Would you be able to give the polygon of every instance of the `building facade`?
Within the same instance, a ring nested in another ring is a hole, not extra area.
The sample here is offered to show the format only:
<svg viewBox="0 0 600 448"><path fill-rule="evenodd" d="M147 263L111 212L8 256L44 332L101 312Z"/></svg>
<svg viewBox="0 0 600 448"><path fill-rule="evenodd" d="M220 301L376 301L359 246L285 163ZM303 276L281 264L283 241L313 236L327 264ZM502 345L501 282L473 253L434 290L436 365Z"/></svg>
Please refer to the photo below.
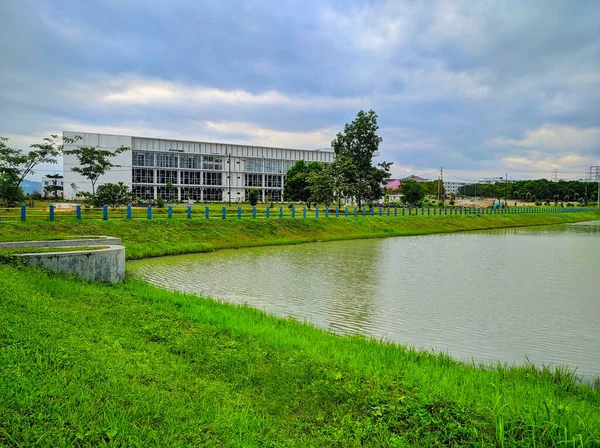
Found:
<svg viewBox="0 0 600 448"><path fill-rule="evenodd" d="M51 196L64 197L64 178L51 178L43 175L41 182L41 194L45 196Z"/></svg>
<svg viewBox="0 0 600 448"><path fill-rule="evenodd" d="M447 195L448 194L457 195L458 193L459 188L470 184L466 182L454 182L450 181L452 182L444 182L443 185L444 189Z"/></svg>
<svg viewBox="0 0 600 448"><path fill-rule="evenodd" d="M330 150L305 150L195 141L187 141L65 131L63 135L68 137L81 136L76 146L92 146L113 151L121 146L132 148L112 158L110 162L119 165L97 180L96 189L100 184L122 182L131 188L134 197L143 200L155 200L160 196L165 200L216 202L244 202L251 188L259 189L262 202L281 201L285 176L289 168L298 160L328 164L333 161L334 153ZM77 191L92 191L91 182L72 170L79 163L74 155L65 155L63 159L65 198L73 199ZM76 145L65 145L65 150L74 149Z"/></svg>

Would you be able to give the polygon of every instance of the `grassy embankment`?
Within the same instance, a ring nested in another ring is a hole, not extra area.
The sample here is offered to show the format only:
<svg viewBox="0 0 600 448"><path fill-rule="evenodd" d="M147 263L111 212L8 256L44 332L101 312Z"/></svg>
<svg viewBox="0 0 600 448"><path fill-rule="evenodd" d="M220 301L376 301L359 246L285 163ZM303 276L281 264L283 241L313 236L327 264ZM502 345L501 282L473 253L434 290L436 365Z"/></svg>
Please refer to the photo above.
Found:
<svg viewBox="0 0 600 448"><path fill-rule="evenodd" d="M73 278L50 275L41 270L0 265L0 444L14 446L294 446L600 446L600 390L576 382L568 371L539 370L531 366L483 368L459 363L444 355L434 355L359 337L337 336L298 322L271 317L253 309L228 305L194 296L164 291L133 279L119 285L92 284Z"/></svg>
<svg viewBox="0 0 600 448"><path fill-rule="evenodd" d="M166 255L210 251L218 249L270 245L291 244L318 241L414 235L534 225L556 224L599 219L600 214L590 213L547 213L532 214L433 216L377 216L318 219L285 218L257 219L196 219L110 220L85 220L65 219L56 221L0 222L0 241L42 240L71 237L75 235L103 235L121 238L129 259Z"/></svg>

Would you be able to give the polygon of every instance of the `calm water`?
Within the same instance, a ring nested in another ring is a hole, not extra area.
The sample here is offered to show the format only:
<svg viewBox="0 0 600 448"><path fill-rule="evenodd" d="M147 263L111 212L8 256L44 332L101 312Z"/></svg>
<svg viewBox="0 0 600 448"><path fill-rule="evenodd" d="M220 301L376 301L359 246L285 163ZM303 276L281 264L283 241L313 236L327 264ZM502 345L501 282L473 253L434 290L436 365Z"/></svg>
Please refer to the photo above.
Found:
<svg viewBox="0 0 600 448"><path fill-rule="evenodd" d="M569 365L584 377L600 376L600 222L570 225L439 235L320 243L223 251L207 254L157 258L127 263L131 272L158 286L206 295L235 303L245 303L281 316L291 316L340 333L360 333L378 338L390 339L404 344L444 351L459 359L469 361L523 363L527 358L537 364Z"/></svg>

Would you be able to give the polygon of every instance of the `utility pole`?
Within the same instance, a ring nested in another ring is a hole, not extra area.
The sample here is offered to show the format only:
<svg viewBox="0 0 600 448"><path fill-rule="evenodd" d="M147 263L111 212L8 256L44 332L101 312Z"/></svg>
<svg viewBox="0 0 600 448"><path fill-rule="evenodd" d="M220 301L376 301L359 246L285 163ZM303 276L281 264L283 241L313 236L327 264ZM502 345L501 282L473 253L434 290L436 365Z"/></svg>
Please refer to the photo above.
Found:
<svg viewBox="0 0 600 448"><path fill-rule="evenodd" d="M551 173L551 180L555 182L559 181L558 180L558 172L560 172L556 169L553 169Z"/></svg>
<svg viewBox="0 0 600 448"><path fill-rule="evenodd" d="M506 172L505 177L505 205L509 204L508 203L508 175Z"/></svg>
<svg viewBox="0 0 600 448"><path fill-rule="evenodd" d="M443 187L443 168L441 165L440 170L440 181L438 185L438 199L442 198L441 199L443 204L445 203L444 196L442 193Z"/></svg>
<svg viewBox="0 0 600 448"><path fill-rule="evenodd" d="M230 208L231 206L231 181L232 183L231 174L231 148L229 148L228 151L228 184L229 188L228 197L228 204Z"/></svg>

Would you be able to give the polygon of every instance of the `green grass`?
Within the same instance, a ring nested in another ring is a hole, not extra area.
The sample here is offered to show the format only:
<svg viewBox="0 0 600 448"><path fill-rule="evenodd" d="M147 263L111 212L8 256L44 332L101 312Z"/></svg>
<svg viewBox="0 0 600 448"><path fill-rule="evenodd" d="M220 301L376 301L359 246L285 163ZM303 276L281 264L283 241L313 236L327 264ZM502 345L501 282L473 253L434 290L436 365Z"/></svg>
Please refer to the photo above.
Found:
<svg viewBox="0 0 600 448"><path fill-rule="evenodd" d="M418 216L387 216L309 219L296 218L246 219L196 219L110 220L86 220L78 221L74 219L53 221L0 222L0 241L41 240L66 238L81 235L103 235L121 238L129 259L166 255L211 251L216 249L299 243L319 241L413 235L535 225L556 224L599 219L600 214L591 213L541 213L537 214Z"/></svg>
<svg viewBox="0 0 600 448"><path fill-rule="evenodd" d="M600 390L578 383L570 371L502 366L486 368L459 363L444 355L435 355L358 337L341 337L294 321L275 318L250 308L228 305L190 295L164 291L134 279L117 286L94 284L67 277L52 276L41 270L0 265L0 444L12 446L286 446L290 447L325 446L600 446Z"/></svg>

